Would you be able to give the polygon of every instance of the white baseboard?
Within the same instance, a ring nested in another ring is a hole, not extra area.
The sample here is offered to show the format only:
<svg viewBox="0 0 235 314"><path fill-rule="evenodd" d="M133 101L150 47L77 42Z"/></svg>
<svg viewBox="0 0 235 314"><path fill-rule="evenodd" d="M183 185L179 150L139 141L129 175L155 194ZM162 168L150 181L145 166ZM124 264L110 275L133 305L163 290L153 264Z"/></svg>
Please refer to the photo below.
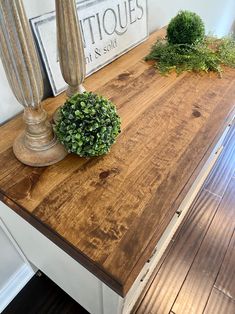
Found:
<svg viewBox="0 0 235 314"><path fill-rule="evenodd" d="M24 264L15 274L10 277L7 283L0 291L0 314L7 306L16 296L21 290L28 282L33 276L34 275L34 271L26 264Z"/></svg>

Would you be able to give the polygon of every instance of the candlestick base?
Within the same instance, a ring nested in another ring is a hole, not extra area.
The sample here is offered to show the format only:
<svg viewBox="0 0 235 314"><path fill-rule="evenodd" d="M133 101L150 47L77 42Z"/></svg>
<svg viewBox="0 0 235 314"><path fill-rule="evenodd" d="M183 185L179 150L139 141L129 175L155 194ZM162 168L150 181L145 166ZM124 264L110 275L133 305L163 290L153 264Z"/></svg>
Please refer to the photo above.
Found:
<svg viewBox="0 0 235 314"><path fill-rule="evenodd" d="M64 158L67 154L67 152L63 146L58 142L53 132L52 127L47 118L47 114L40 104L37 108L25 108L24 112L23 119L25 123L25 129L15 140L13 146L13 150L15 155L18 160L27 165L37 167L41 167L51 165L58 162Z"/></svg>
<svg viewBox="0 0 235 314"><path fill-rule="evenodd" d="M24 164L29 166L38 167L48 166L56 163L60 161L65 158L66 155L68 154L64 147L56 140L56 138L46 147L42 150L34 150L28 147L26 143L25 131L16 138L13 147L13 151L17 159Z"/></svg>

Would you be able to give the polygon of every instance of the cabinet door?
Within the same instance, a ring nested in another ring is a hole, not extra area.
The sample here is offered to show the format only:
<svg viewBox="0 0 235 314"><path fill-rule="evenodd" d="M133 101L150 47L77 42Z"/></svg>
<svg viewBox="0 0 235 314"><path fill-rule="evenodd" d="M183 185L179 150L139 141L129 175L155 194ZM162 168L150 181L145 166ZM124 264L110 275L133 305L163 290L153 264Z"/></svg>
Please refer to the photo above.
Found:
<svg viewBox="0 0 235 314"><path fill-rule="evenodd" d="M12 300L19 292L34 274L34 272L14 240L8 231L4 224L0 218L0 250L1 254L0 263L0 313Z"/></svg>

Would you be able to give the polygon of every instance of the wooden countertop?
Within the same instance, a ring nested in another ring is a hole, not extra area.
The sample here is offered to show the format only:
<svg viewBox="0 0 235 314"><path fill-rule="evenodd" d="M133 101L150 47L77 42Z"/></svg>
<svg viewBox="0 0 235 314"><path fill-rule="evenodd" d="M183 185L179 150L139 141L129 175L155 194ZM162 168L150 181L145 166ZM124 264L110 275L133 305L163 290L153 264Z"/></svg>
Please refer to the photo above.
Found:
<svg viewBox="0 0 235 314"><path fill-rule="evenodd" d="M213 147L215 142L229 121L235 100L235 70L228 69L221 80L216 74L200 75L193 74L171 75L165 78L156 73L152 65L142 60L162 30L152 35L149 40L123 56L86 80L85 87L111 98L117 105L122 121L122 133L113 147L110 154L101 158L83 159L71 154L58 164L45 168L33 168L22 165L14 156L12 150L12 142L23 126L20 115L0 128L0 199L29 222L123 297L127 293L156 244L180 203ZM51 114L65 99L65 94L45 100L45 107Z"/></svg>

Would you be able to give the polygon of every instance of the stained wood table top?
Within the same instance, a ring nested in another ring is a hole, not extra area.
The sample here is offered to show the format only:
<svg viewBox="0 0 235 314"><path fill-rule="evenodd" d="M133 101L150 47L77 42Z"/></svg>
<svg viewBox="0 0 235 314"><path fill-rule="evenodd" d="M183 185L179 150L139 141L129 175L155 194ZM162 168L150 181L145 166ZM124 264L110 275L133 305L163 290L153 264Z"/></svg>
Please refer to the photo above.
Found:
<svg viewBox="0 0 235 314"><path fill-rule="evenodd" d="M22 116L17 117L0 127L0 199L99 278L122 296L127 293L162 234L206 159L212 150L216 141L229 121L235 102L235 70L227 69L221 80L216 74L197 75L188 73L178 76L174 74L164 77L156 73L151 63L146 63L143 59L158 36L163 35L161 31L154 34L145 42L87 79L85 83L86 90L92 90L111 98L116 104L122 120L122 132L109 155L100 158L84 159L70 154L66 159L55 165L43 168L32 168L21 164L14 156L12 149L13 140L23 127ZM49 98L43 103L50 114L66 99L63 94L55 98Z"/></svg>

